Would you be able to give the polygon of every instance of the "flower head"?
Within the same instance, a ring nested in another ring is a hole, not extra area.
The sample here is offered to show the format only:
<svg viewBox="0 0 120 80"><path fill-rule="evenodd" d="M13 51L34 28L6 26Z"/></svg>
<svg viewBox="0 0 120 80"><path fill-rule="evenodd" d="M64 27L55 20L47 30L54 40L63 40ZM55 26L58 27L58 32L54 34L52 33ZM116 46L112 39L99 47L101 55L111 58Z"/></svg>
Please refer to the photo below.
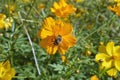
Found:
<svg viewBox="0 0 120 80"><path fill-rule="evenodd" d="M60 0L60 2L59 3L55 2L54 1L53 8L51 8L51 12L55 13L56 16L61 17L68 17L68 15L74 13L76 10L76 8L72 5L66 3L65 0Z"/></svg>
<svg viewBox="0 0 120 80"><path fill-rule="evenodd" d="M11 18L6 18L6 15L2 14L0 14L0 29L6 28L7 29L12 26L13 19Z"/></svg>
<svg viewBox="0 0 120 80"><path fill-rule="evenodd" d="M10 67L10 62L8 60L5 62L1 62L0 65L0 80L10 80L14 77L15 73L15 69Z"/></svg>
<svg viewBox="0 0 120 80"><path fill-rule="evenodd" d="M116 3L113 7L109 6L108 9L114 12L119 16L120 16L120 0L114 0Z"/></svg>
<svg viewBox="0 0 120 80"><path fill-rule="evenodd" d="M64 54L68 49L69 48L73 46L74 46L75 42L76 44L76 39L73 35L73 28L71 24L62 22L61 20L54 20L53 18L49 17L50 18L46 18L44 21L44 24L42 29L39 31L38 35L41 39L40 45L44 48L45 48L48 53L50 54L54 54L58 51L59 53Z"/></svg>
<svg viewBox="0 0 120 80"><path fill-rule="evenodd" d="M94 76L91 76L90 80L99 80L99 79L96 75L92 75Z"/></svg>
<svg viewBox="0 0 120 80"><path fill-rule="evenodd" d="M110 74L113 72L115 76L116 70L120 71L120 46L114 46L114 42L109 42L109 44L108 42L106 46L102 45L99 46L99 53L95 56L97 57L95 57L97 62L101 61L101 67L106 69L110 69L111 68L115 70L110 71L109 75Z"/></svg>
<svg viewBox="0 0 120 80"><path fill-rule="evenodd" d="M116 5L114 5L114 7L109 6L108 9L114 12L119 16L120 16L120 7L119 7Z"/></svg>

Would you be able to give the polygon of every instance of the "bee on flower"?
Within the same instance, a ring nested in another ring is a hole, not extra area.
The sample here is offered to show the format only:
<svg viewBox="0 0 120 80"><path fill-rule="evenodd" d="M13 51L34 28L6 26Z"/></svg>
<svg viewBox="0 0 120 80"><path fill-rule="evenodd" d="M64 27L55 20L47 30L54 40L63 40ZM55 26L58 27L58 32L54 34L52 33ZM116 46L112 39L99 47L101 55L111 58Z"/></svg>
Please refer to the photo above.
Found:
<svg viewBox="0 0 120 80"><path fill-rule="evenodd" d="M60 20L54 20L53 18L49 17L45 19L44 22L42 29L38 32L38 35L41 39L40 45L44 48L45 48L48 54L55 54L57 51L61 54L65 54L65 53L68 49L69 48L74 46L76 42L76 39L73 34L73 28L71 24L69 23L65 23Z"/></svg>
<svg viewBox="0 0 120 80"><path fill-rule="evenodd" d="M66 0L61 0L57 3L58 2L54 2L53 7L52 9L51 7L51 12L53 12L56 16L61 17L68 17L68 16L76 11L76 9L72 4L68 4L67 5Z"/></svg>

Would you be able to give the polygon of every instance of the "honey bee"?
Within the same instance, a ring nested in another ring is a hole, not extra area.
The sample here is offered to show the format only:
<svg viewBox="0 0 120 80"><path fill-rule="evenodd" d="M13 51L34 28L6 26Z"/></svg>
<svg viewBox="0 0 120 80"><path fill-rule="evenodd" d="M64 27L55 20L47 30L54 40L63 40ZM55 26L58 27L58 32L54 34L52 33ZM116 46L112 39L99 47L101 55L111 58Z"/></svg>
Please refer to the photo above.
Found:
<svg viewBox="0 0 120 80"><path fill-rule="evenodd" d="M62 40L62 36L60 35L58 35L54 41L54 45L59 45L60 44Z"/></svg>

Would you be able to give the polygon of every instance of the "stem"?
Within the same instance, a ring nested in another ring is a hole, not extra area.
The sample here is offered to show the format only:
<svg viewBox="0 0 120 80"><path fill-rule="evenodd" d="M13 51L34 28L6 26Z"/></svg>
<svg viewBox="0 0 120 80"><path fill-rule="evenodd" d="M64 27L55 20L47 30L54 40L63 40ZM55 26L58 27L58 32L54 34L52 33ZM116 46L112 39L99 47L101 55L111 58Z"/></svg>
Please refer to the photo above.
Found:
<svg viewBox="0 0 120 80"><path fill-rule="evenodd" d="M38 62L36 57L34 48L32 42L32 41L28 32L25 26L23 25L23 27L25 31L27 36L32 49L32 51L34 58L37 70L39 75L41 75L40 68L39 70ZM20 12L18 12L20 19L22 23L23 24L23 22Z"/></svg>

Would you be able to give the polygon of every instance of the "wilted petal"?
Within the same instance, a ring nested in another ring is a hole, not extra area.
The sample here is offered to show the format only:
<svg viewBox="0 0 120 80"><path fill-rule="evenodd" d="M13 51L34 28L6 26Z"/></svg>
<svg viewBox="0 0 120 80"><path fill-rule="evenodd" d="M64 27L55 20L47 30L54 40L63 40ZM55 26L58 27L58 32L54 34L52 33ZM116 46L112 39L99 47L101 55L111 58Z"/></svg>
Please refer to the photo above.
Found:
<svg viewBox="0 0 120 80"><path fill-rule="evenodd" d="M3 67L6 69L10 69L10 63L8 59L7 62L6 60L3 64Z"/></svg>
<svg viewBox="0 0 120 80"><path fill-rule="evenodd" d="M100 45L98 49L99 52L102 53L107 53L106 50L106 46L102 45Z"/></svg>

